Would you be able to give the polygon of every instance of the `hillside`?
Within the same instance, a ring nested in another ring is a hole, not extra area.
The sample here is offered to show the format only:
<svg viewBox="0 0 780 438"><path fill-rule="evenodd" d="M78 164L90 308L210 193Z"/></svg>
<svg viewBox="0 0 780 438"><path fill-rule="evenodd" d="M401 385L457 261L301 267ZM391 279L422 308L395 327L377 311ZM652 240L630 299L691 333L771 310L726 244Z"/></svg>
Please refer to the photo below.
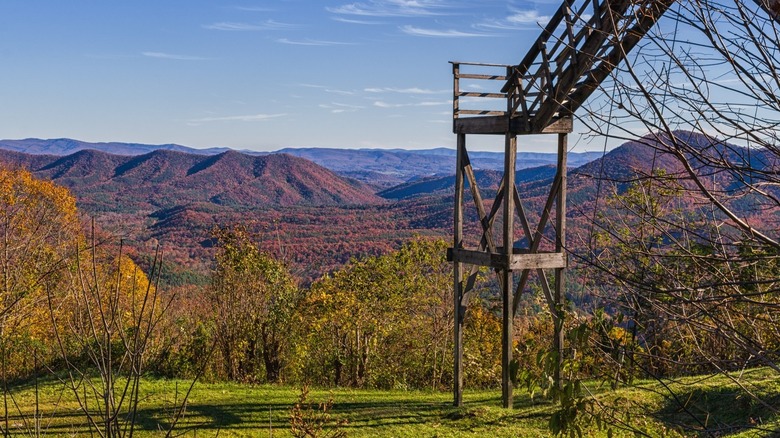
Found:
<svg viewBox="0 0 780 438"><path fill-rule="evenodd" d="M299 277L306 281L338 267L351 258L388 251L401 241L429 231L411 227L401 213L407 211L388 208L386 200L374 194L374 189L361 182L346 178L304 159L284 154L253 156L231 151L215 155L197 155L173 151L159 150L138 156L120 156L92 150L83 150L67 156L35 155L7 151L0 155L0 161L6 165L27 167L38 177L52 180L70 189L78 199L79 208L86 214L95 216L101 227L121 236L132 236L135 242L128 242L139 255L151 252L157 242L163 243L167 261L189 271L206 272L212 261L210 233L213 226L242 222L259 234L265 249L285 258Z"/></svg>
<svg viewBox="0 0 780 438"><path fill-rule="evenodd" d="M166 150L157 150L141 156L122 156L91 150L83 150L63 157L8 153L1 160L8 164L27 167L38 177L52 180L73 190L79 197L81 205L89 211L126 212L165 208L194 203L207 203L238 208L266 208L270 206L305 205L309 206L371 204L383 203L382 199L374 195L371 188L361 182L346 179L309 161L283 154L253 156L231 151L215 155L198 155Z"/></svg>
<svg viewBox="0 0 780 438"><path fill-rule="evenodd" d="M770 193L777 190L775 176L780 166L775 155L770 151L733 145L702 134L679 131L674 133L679 140L680 154L685 157L694 173L704 180L714 193L734 197L746 194L747 184L757 184ZM616 185L620 190L629 184L660 172L673 179L683 187L693 190L697 190L691 176L675 155L674 147L669 144L661 145L666 139L649 135L634 141L627 142L606 154L603 158L595 160L572 171L570 183L574 191L593 180L602 180ZM752 209L747 204L735 207L743 211Z"/></svg>
<svg viewBox="0 0 780 438"><path fill-rule="evenodd" d="M401 200L420 196L441 195L451 195L455 182L455 176L451 176L422 178L379 192L378 195L388 199ZM545 181L550 179L555 175L556 169L552 164L538 167L523 169L516 172L516 183L520 185L526 183L537 181ZM503 173L495 170L476 170L475 175L478 187L487 193L494 193L500 185Z"/></svg>

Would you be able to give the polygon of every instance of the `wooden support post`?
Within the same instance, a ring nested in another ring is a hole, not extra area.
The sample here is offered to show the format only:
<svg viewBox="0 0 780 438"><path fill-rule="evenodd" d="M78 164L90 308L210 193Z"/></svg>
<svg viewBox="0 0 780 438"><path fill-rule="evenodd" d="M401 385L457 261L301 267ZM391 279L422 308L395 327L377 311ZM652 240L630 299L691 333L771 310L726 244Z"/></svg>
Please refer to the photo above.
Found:
<svg viewBox="0 0 780 438"><path fill-rule="evenodd" d="M503 321L502 328L502 400L504 408L513 408L513 386L510 374L513 351L513 318L514 314L513 303L513 272L508 266L501 270L502 282L502 299L503 303L502 310ZM505 139L505 148L503 212L503 250L508 258L512 257L514 242L514 200L516 157L516 135L507 131Z"/></svg>
<svg viewBox="0 0 780 438"><path fill-rule="evenodd" d="M463 370L462 332L465 309L463 301L462 263L455 258L453 266L454 278L454 358L453 384L454 406L462 406ZM454 203L454 236L453 249L457 250L463 248L463 207L464 195L463 160L466 134L458 134L457 138L456 167L456 177Z"/></svg>
<svg viewBox="0 0 780 438"><path fill-rule="evenodd" d="M456 122L459 116L459 100L460 88L459 84L460 76L460 63L453 63L452 67L453 69L453 133L456 129ZM460 166L460 162L459 160L458 166ZM459 143L461 138L458 138ZM457 169L460 171L460 167Z"/></svg>
<svg viewBox="0 0 780 438"><path fill-rule="evenodd" d="M555 286L554 297L556 317L554 319L554 347L557 357L557 361L554 376L554 381L560 391L563 387L561 371L563 365L564 353L565 283L565 268L556 268L555 273ZM566 226L567 160L567 134L558 134L558 164L560 182L556 204L556 252L561 253L565 251Z"/></svg>

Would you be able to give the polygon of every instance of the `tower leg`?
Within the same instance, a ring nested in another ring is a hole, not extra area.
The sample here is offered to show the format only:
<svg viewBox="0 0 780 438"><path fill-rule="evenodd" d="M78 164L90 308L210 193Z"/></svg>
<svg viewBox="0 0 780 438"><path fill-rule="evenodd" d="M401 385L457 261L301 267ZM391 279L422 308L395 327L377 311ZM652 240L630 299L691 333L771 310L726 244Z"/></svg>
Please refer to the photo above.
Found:
<svg viewBox="0 0 780 438"><path fill-rule="evenodd" d="M454 275L454 350L453 390L454 406L462 406L463 368L462 333L465 308L462 305L463 292L462 275L462 263L454 259L453 271ZM463 162L463 152L465 148L465 134L458 134L457 141L457 158L454 210L454 249L462 248L463 242L463 199L464 195Z"/></svg>
<svg viewBox="0 0 780 438"><path fill-rule="evenodd" d="M513 385L510 372L513 355L513 322L512 295L511 291L513 286L513 271L504 268L501 273L503 277L504 288L502 292L503 304L502 313L503 317L502 332L502 404L504 408L513 408Z"/></svg>
<svg viewBox="0 0 780 438"><path fill-rule="evenodd" d="M554 300L556 307L556 316L554 320L554 347L557 357L554 380L559 390L562 390L563 385L561 371L563 364L564 355L565 281L565 268L555 269L555 281ZM556 204L556 252L563 253L565 249L566 227L566 209L567 177L566 171L567 165L567 134L559 134L558 149L558 168L562 170L559 173L561 179Z"/></svg>
<svg viewBox="0 0 780 438"><path fill-rule="evenodd" d="M514 282L513 273L507 265L501 272L503 279L502 299L503 303L502 314L503 318L502 325L502 400L504 408L513 408L513 385L510 373L513 353L513 292ZM504 175L505 183L504 187L503 208L503 251L508 262L513 254L514 238L514 200L516 157L516 136L507 132L505 140L505 156Z"/></svg>
<svg viewBox="0 0 780 438"><path fill-rule="evenodd" d="M460 281L462 264L456 261L454 264L455 285L454 286L454 359L453 382L453 402L454 406L459 407L463 404L462 398L463 384L463 353L462 349L463 331L463 320L465 308L461 307L462 285Z"/></svg>

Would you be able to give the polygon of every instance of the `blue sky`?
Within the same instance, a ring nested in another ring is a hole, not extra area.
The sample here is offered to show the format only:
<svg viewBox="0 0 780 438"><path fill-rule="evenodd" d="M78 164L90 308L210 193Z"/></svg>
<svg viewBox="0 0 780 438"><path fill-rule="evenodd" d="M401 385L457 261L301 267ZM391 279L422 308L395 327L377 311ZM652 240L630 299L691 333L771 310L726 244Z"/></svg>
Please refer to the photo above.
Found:
<svg viewBox="0 0 780 438"><path fill-rule="evenodd" d="M0 5L0 121L0 138L74 138L87 141L117 141L151 143L177 143L195 147L226 146L239 149L274 150L285 147L412 148L455 147L451 130L451 60L517 64L539 33L539 27L558 5L558 1L383 0L351 2L346 0L310 1L289 0L167 1L1 0ZM549 150L547 141L528 145L527 150ZM504 143L495 137L496 150Z"/></svg>

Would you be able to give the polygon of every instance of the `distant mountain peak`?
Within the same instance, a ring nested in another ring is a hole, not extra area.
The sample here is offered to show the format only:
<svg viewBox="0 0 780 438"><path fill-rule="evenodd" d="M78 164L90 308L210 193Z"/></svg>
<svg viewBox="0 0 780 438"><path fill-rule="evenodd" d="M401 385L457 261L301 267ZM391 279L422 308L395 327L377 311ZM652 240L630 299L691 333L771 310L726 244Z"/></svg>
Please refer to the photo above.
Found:
<svg viewBox="0 0 780 438"><path fill-rule="evenodd" d="M114 142L88 142L67 138L42 139L36 138L28 138L19 140L0 140L0 149L34 154L68 155L80 150L89 149L120 155L141 155L158 150L166 150L183 152L195 154L210 155L228 150L228 148L220 148L198 149L171 143L154 145L150 144Z"/></svg>

